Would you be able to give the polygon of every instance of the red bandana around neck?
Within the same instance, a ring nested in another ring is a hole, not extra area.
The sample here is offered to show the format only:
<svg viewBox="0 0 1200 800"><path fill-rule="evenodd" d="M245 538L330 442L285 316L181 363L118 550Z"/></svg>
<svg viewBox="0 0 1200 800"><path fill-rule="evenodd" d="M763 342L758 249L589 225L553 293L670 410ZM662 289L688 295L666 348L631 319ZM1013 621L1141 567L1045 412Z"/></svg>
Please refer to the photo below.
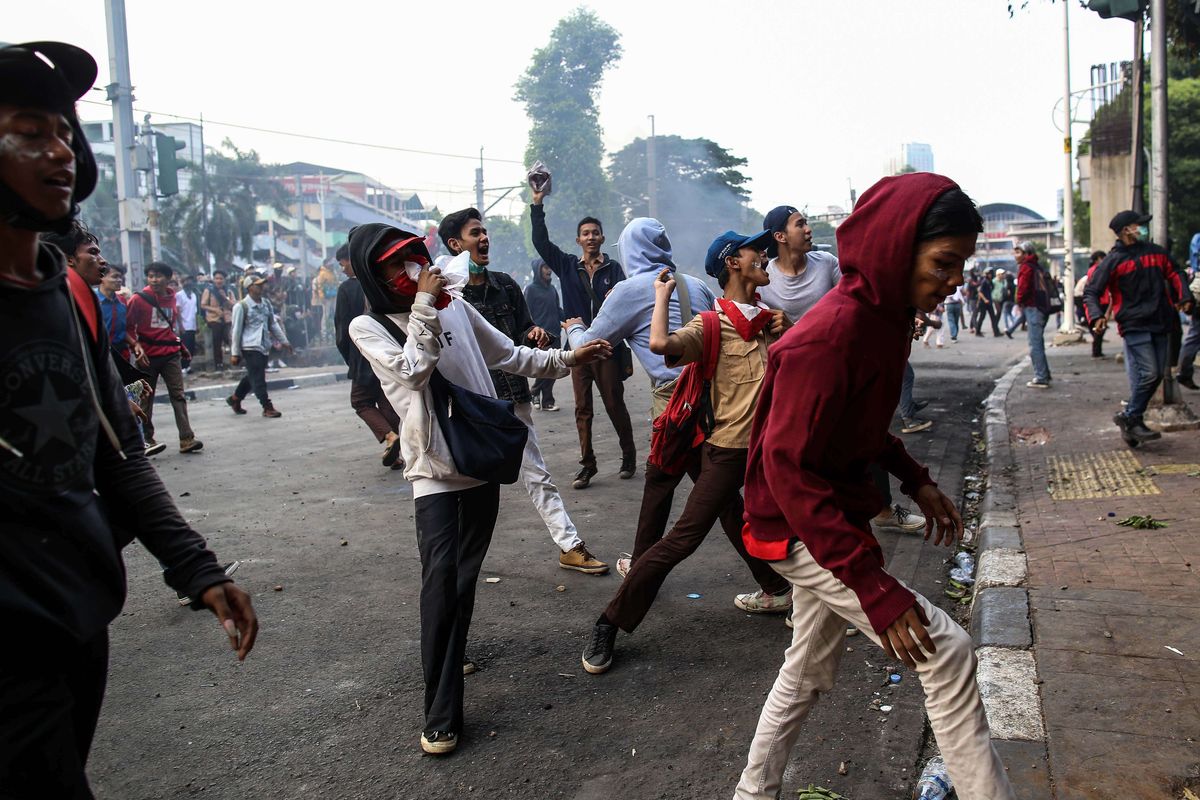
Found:
<svg viewBox="0 0 1200 800"><path fill-rule="evenodd" d="M747 318L740 307L736 302L719 297L718 302L720 308L727 316L740 336L747 342L757 337L771 322L774 316L769 310L762 309L751 319Z"/></svg>

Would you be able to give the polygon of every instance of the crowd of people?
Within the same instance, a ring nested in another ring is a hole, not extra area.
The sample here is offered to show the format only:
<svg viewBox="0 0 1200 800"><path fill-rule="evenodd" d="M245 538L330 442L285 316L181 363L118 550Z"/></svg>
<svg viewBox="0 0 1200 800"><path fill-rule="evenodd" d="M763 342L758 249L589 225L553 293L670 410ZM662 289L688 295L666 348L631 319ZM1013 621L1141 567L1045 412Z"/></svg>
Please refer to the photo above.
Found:
<svg viewBox="0 0 1200 800"><path fill-rule="evenodd" d="M464 727L464 677L475 669L466 651L477 582L499 514L501 484L522 482L565 568L597 576L611 567L591 552L569 514L538 443L538 416L557 411L553 384L571 377L580 453L574 491L607 478L594 450L595 387L620 445L617 479L631 481L642 465L641 501L630 551L614 559L620 587L594 621L579 662L590 675L614 668L620 631L630 635L648 615L667 576L719 525L755 583L731 599L743 612L783 615L793 633L752 739L735 798L777 798L787 761L813 703L834 684L846 621L920 676L932 729L962 800L1014 797L991 741L970 636L942 610L888 573L875 530L899 530L949 546L963 537L958 509L889 429L897 415L904 434L929 429L912 396L911 346L955 343L960 334L1006 336L1027 329L1037 389L1052 385L1041 339L1060 293L1029 242L1017 247L1018 270L964 274L983 224L975 204L951 179L924 172L885 178L866 192L838 231L839 257L815 249L805 213L787 204L770 210L760 232L724 232L711 243L703 267L721 290L676 268L668 230L655 218L634 218L619 232L620 263L604 253L604 222L592 216L578 221L574 249L552 242L544 219L549 187L532 183L532 280L526 288L492 265L486 222L474 207L447 214L437 232L446 253L435 261L423 235L381 223L356 226L332 263L307 284L286 269L181 274L159 261L146 266L146 287L131 292L76 215L95 185L97 168L73 107L97 77L95 60L70 44L34 43L0 48L0 301L11 333L0 347L0 508L0 606L26 646L0 656L0 796L90 797L85 770L107 673L107 629L125 600L122 550L136 539L162 563L164 579L189 606L215 613L240 659L254 646L258 622L250 599L176 508L147 457L161 451L152 414L159 380L167 386L182 454L203 449L190 424L183 382L200 347L208 345L214 365L243 368L245 374L226 402L236 415L252 392L268 418L278 418L264 375L297 345L328 337L348 364L351 406L380 446L381 465L411 482L421 567L420 646L425 693L420 748L440 757L457 750ZM1118 420L1124 436L1144 442L1143 410L1167 363L1170 318L1192 310L1190 291L1164 250L1140 240L1143 215L1123 211L1112 222L1119 243L1096 261L1079 289L1098 353L1107 318L1116 319L1124 338L1133 396ZM623 392L636 358L650 382L654 430L642 461ZM674 492L686 474L694 484L680 515L670 522ZM893 501L892 477L920 512ZM1200 337L1189 334L1184 351L1194 358Z"/></svg>

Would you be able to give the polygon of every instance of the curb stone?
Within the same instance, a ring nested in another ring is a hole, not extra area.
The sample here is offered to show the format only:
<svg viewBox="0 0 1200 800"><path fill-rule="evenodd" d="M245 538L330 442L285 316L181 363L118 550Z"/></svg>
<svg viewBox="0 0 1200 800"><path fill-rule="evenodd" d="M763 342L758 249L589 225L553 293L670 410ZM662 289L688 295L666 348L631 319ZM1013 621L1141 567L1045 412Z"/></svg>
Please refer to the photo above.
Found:
<svg viewBox="0 0 1200 800"><path fill-rule="evenodd" d="M1010 471L1015 462L1009 432L1007 398L1019 376L1031 363L1027 355L1004 374L984 403L984 437L989 481L980 502L981 519L976 540L978 568L970 615L970 628L978 661L977 679L993 735L993 744L1010 767L1010 776L1019 799L1051 797L1046 740L1032 634L1028 591L1025 585L1027 562L1017 515L1017 503Z"/></svg>
<svg viewBox="0 0 1200 800"><path fill-rule="evenodd" d="M345 368L337 372L318 373L298 376L291 378L268 379L267 384L268 390L275 391L315 386L332 385L345 379ZM188 402L194 402L225 398L231 394L239 383L231 382L194 388L185 390L184 394ZM167 405L170 401L167 392L156 393L154 403Z"/></svg>

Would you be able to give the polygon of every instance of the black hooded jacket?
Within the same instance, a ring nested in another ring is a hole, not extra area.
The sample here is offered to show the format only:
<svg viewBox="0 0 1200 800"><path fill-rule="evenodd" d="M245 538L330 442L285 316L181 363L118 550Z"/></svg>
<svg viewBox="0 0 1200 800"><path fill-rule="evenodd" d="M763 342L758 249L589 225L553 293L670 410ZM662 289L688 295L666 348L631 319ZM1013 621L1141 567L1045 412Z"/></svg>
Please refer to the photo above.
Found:
<svg viewBox="0 0 1200 800"><path fill-rule="evenodd" d="M366 312L366 300L360 281L355 277L341 283L337 291L334 316L335 344L348 367L347 377L357 385L367 387L377 385L378 380L369 364L361 355L350 339L348 330L350 321Z"/></svg>
<svg viewBox="0 0 1200 800"><path fill-rule="evenodd" d="M532 262L533 280L525 289L524 297L534 324L545 329L552 339L551 346L558 348L561 334L561 324L566 318L561 305L558 291L554 287L551 280L542 280L540 270L543 261L537 259Z"/></svg>
<svg viewBox="0 0 1200 800"><path fill-rule="evenodd" d="M419 234L408 232L389 225L378 223L372 223L357 226L350 231L348 241L349 255L353 272L362 290L368 311L384 314L402 313L405 309L398 308L391 301L388 294L380 284L373 269L373 253L378 252L382 244L395 240L399 234L405 237L419 236ZM428 258L428 253L426 249L424 253Z"/></svg>
<svg viewBox="0 0 1200 800"><path fill-rule="evenodd" d="M73 311L64 258L57 249L44 243L39 250L39 271L48 277L32 289L0 282L0 462L0 614L5 619L9 640L22 645L0 649L0 661L15 659L24 667L51 659L99 635L121 610L126 592L121 547L135 537L164 565L166 584L196 599L210 586L229 580L205 542L181 517L164 485L148 460L124 390L108 352L107 336L93 337ZM101 413L110 424L121 451L117 451L102 428Z"/></svg>

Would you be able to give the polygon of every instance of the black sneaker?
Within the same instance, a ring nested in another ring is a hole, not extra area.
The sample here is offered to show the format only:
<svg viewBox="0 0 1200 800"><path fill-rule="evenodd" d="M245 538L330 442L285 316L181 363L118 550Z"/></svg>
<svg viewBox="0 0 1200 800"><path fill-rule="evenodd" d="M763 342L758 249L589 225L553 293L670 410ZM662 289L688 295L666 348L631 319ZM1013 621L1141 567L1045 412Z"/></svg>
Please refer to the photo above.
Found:
<svg viewBox="0 0 1200 800"><path fill-rule="evenodd" d="M573 488L578 490L587 488L590 484L591 479L597 475L599 470L594 466L585 466L577 474L573 482Z"/></svg>
<svg viewBox="0 0 1200 800"><path fill-rule="evenodd" d="M622 459L619 475L620 479L630 479L636 474L636 456L629 456Z"/></svg>
<svg viewBox="0 0 1200 800"><path fill-rule="evenodd" d="M1140 443L1150 441L1161 439L1161 433L1157 431L1152 430L1145 426L1143 418L1139 417L1128 417L1126 423L1126 431L1128 435L1138 440Z"/></svg>
<svg viewBox="0 0 1200 800"><path fill-rule="evenodd" d="M1181 385L1193 390L1200 390L1200 386L1195 383L1194 379L1190 377L1186 378L1179 377L1181 378L1177 378L1177 382Z"/></svg>
<svg viewBox="0 0 1200 800"><path fill-rule="evenodd" d="M421 741L421 748L426 753L434 755L444 755L453 752L457 745L457 734L447 731L422 732Z"/></svg>
<svg viewBox="0 0 1200 800"><path fill-rule="evenodd" d="M582 654L582 665L589 674L601 674L607 671L611 666L617 630L617 626L598 622L594 626L591 642Z"/></svg>

